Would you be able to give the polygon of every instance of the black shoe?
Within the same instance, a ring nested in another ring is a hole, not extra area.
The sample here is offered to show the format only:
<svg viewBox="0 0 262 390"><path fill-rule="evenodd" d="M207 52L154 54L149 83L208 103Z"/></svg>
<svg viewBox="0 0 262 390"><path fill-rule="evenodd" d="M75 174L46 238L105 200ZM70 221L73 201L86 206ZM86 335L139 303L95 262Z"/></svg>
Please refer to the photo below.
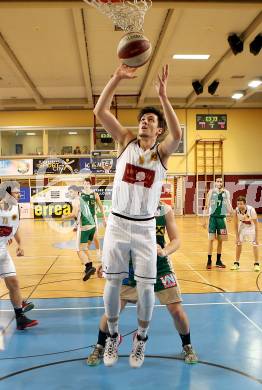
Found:
<svg viewBox="0 0 262 390"><path fill-rule="evenodd" d="M38 321L36 320L32 320L28 318L24 315L24 314L20 316L16 319L17 325L17 329L20 330L24 330L25 328L37 326L38 325Z"/></svg>
<svg viewBox="0 0 262 390"><path fill-rule="evenodd" d="M95 275L96 269L96 268L92 266L88 266L90 267L86 267L84 273L85 271L85 274L83 278L83 281L87 281L94 273Z"/></svg>
<svg viewBox="0 0 262 390"><path fill-rule="evenodd" d="M216 262L216 267L219 268L226 268L226 265L221 262L223 261L220 261Z"/></svg>
<svg viewBox="0 0 262 390"><path fill-rule="evenodd" d="M23 311L24 313L29 311L33 309L34 308L34 304L31 302L23 301L22 304Z"/></svg>
<svg viewBox="0 0 262 390"><path fill-rule="evenodd" d="M211 268L212 270L212 262L207 262L206 269L210 270Z"/></svg>

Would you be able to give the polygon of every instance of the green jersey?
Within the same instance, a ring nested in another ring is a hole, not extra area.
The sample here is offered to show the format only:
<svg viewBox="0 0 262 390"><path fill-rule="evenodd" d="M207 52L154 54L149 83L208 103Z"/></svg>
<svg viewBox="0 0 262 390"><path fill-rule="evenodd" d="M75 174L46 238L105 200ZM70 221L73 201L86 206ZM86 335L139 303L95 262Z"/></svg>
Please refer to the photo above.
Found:
<svg viewBox="0 0 262 390"><path fill-rule="evenodd" d="M95 217L96 201L95 194L96 193L92 192L89 194L82 193L80 196L80 214L81 226L93 225L97 224L95 222Z"/></svg>
<svg viewBox="0 0 262 390"><path fill-rule="evenodd" d="M215 217L225 217L229 208L230 208L230 196L228 191L223 189L220 193L218 189L214 189L211 193L210 200L210 215L214 216Z"/></svg>

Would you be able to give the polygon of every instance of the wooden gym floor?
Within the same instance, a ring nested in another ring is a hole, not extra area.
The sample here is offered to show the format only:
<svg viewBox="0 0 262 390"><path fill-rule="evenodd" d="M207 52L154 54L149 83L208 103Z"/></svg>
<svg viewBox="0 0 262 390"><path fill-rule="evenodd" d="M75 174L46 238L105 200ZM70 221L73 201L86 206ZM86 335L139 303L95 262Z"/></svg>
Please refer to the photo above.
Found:
<svg viewBox="0 0 262 390"><path fill-rule="evenodd" d="M93 276L88 282L82 282L82 266L74 248L75 233L69 227L69 222L62 224L61 222L49 223L43 221L21 220L20 230L25 252L25 256L21 258L16 257L15 252L16 245L14 242L9 248L16 265L18 275L24 298L54 298L87 297L102 296L104 281ZM213 269L208 272L205 268L207 257L207 232L201 227L201 218L192 216L192 217L176 217L182 242L180 250L172 258L182 293L201 293L225 291L230 292L258 291L256 283L258 274L253 271L253 256L251 244L244 244L241 261L241 270L231 272L230 268L234 260L235 246L235 240L232 223L229 224L229 240L224 245L222 259L228 267L223 270ZM9 299L3 280L0 284L0 295L2 299ZM262 224L259 222L260 240L262 239ZM94 250L91 250L95 264L97 264ZM99 235L102 243L103 232L101 228Z"/></svg>

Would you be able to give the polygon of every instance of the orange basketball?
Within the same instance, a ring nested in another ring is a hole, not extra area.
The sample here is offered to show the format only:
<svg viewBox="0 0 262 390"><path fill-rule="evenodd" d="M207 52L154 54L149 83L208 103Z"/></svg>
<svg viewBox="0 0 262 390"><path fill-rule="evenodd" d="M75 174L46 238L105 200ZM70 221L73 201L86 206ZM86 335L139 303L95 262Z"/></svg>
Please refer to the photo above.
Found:
<svg viewBox="0 0 262 390"><path fill-rule="evenodd" d="M122 62L130 67L134 67L134 68L142 66L149 61L152 51L152 47L150 42L142 33L138 32L131 32L123 36L118 45L117 52L118 56L122 61Z"/></svg>

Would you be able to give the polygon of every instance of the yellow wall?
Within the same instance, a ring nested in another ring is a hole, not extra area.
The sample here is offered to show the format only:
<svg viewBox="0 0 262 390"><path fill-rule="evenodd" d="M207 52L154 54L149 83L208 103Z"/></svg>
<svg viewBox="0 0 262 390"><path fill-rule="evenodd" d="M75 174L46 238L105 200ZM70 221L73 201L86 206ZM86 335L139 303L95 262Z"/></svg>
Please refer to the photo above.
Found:
<svg viewBox="0 0 262 390"><path fill-rule="evenodd" d="M262 109L228 109L210 110L178 109L176 111L180 122L186 125L187 129L187 155L183 156L171 156L168 167L170 172L178 174L195 174L195 156L194 145L197 138L216 138L225 137L224 146L224 173L262 173L262 160L261 156L262 148ZM48 126L93 126L93 116L92 111L84 110L59 110L55 111L11 112L0 112L0 128L6 126ZM228 130L224 131L200 131L195 130L195 118L197 113L214 113L227 114L228 118ZM118 110L119 119L123 125L130 126L135 126L137 122L136 118L138 110Z"/></svg>

